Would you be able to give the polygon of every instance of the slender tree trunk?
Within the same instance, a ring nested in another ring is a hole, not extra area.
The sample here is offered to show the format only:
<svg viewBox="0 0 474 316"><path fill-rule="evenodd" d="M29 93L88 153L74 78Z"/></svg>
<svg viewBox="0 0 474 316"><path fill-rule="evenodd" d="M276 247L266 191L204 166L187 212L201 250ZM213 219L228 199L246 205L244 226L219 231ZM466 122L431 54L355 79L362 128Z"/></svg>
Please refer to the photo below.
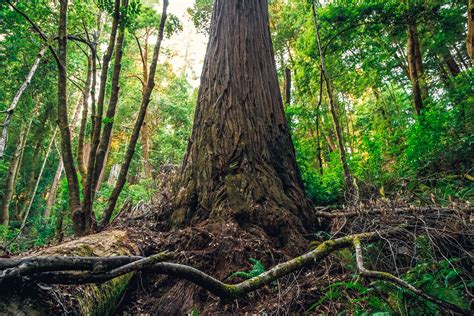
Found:
<svg viewBox="0 0 474 316"><path fill-rule="evenodd" d="M331 130L326 133L321 128L321 134L326 140L328 144L328 148L330 153L332 153L336 151L336 147L334 139L334 137Z"/></svg>
<svg viewBox="0 0 474 316"><path fill-rule="evenodd" d="M141 132L142 154L143 164L145 176L148 180L152 178L152 168L150 164L150 133L148 124L147 120L147 116L145 113L145 118L142 127ZM145 41L143 47L143 61L142 59L143 67L143 82L146 84L148 81L148 67L147 63L148 59L148 36L145 36ZM143 88L143 94L147 93L146 92L146 87ZM148 35L148 30L146 34Z"/></svg>
<svg viewBox="0 0 474 316"><path fill-rule="evenodd" d="M34 154L30 163L30 167L31 169L27 177L25 192L27 197L30 196L34 185L38 162L41 157L42 146L44 141L44 136L48 130L46 127L47 122L50 119L52 107L47 106L43 113L35 132L34 136L35 140L35 144L33 147L33 152ZM26 208L26 202L23 208Z"/></svg>
<svg viewBox="0 0 474 316"><path fill-rule="evenodd" d="M12 102L9 107L5 112L7 116L2 126L2 132L0 138L0 159L3 158L8 136L8 128L12 118L14 112L17 106L22 95L30 83L45 53L48 48L46 45L44 48L42 48L37 57L25 80L17 92Z"/></svg>
<svg viewBox="0 0 474 316"><path fill-rule="evenodd" d="M97 103L97 109L93 108L93 126L91 134L91 146L89 154L86 179L84 188L83 189L83 202L82 207L84 210L84 216L87 217L87 222L92 226L92 210L94 195L94 180L95 164L98 147L100 143L100 138L102 125L103 105L104 107L106 85L107 81L109 65L114 50L120 15L120 0L115 0L114 5L114 14L108 46L105 54L103 58L100 79L99 93Z"/></svg>
<svg viewBox="0 0 474 316"><path fill-rule="evenodd" d="M108 108L106 114L105 121L96 157L94 172L93 188L98 189L97 185L101 174L105 165L107 152L108 152L114 121L119 95L119 89L120 91L119 82L122 65L122 61L125 33L125 28L127 20L125 16L121 16L116 46L114 65L111 86L111 93ZM126 11L128 7L128 0L122 0L121 11ZM91 198L94 199L94 193Z"/></svg>
<svg viewBox="0 0 474 316"><path fill-rule="evenodd" d="M427 94L426 87L424 86L422 61L420 49L416 23L413 22L408 25L407 30L407 47L408 65L410 77L410 80L412 84L414 102L416 111L419 116L424 106L424 102L427 98Z"/></svg>
<svg viewBox="0 0 474 316"><path fill-rule="evenodd" d="M35 198L36 193L38 189L47 161L56 137L57 135L58 129L56 128L51 139L43 162L40 171L36 180L35 186L28 201L26 209L24 209L24 214L21 214L22 222L18 233L15 238L15 239L19 237L26 224L31 208ZM12 242L11 240L10 243Z"/></svg>
<svg viewBox="0 0 474 316"><path fill-rule="evenodd" d="M59 182L61 178L64 168L64 166L61 158L60 158L52 184L48 194L46 205L43 215L43 219L44 221L48 221L51 215L51 212L54 206L57 192L59 186Z"/></svg>
<svg viewBox="0 0 474 316"><path fill-rule="evenodd" d="M292 82L292 78L291 69L287 67L285 69L285 105L289 105L291 102L291 94Z"/></svg>
<svg viewBox="0 0 474 316"><path fill-rule="evenodd" d="M41 103L37 102L35 107L31 118L25 129L21 131L18 144L14 152L10 166L3 198L2 201L2 211L1 213L3 218L8 218L1 221L7 223L6 226L8 225L9 216L8 212L11 200L15 192L16 184L16 180L22 164L24 152L28 137L33 121L34 117L35 117L40 104ZM18 217L18 213L15 215Z"/></svg>
<svg viewBox="0 0 474 316"><path fill-rule="evenodd" d="M68 0L60 0L60 12L58 38L59 46L58 85L58 124L61 135L61 153L68 184L69 208L73 215L73 224L74 232L78 235L83 235L87 233L87 227L85 226L83 213L80 202L79 184L73 157L67 109L67 20L67 16Z"/></svg>
<svg viewBox="0 0 474 316"><path fill-rule="evenodd" d="M102 186L103 181L104 181L106 165L108 160L108 157L110 153L110 147L112 142L112 138L109 138L109 143L107 147L107 151L104 160L104 167L103 167L96 184L95 189L96 192L99 191Z"/></svg>
<svg viewBox="0 0 474 316"><path fill-rule="evenodd" d="M466 45L468 54L473 62L474 62L474 0L468 0L468 28Z"/></svg>
<svg viewBox="0 0 474 316"><path fill-rule="evenodd" d="M126 182L126 177L133 157L135 152L135 148L139 138L141 129L143 124L151 97L151 95L155 85L155 76L161 44L164 34L164 29L167 17L168 0L164 0L163 5L163 10L159 28L157 41L154 49L152 61L150 67L150 71L147 82L141 105L131 138L127 148L127 150L114 190L109 198L106 210L104 212L104 217L101 223L102 227L106 226L110 220L116 205L119 196Z"/></svg>
<svg viewBox="0 0 474 316"><path fill-rule="evenodd" d="M447 50L447 51L443 56L444 61L446 64L450 73L453 77L457 76L461 71L461 70L453 55L450 53L448 49Z"/></svg>
<svg viewBox="0 0 474 316"><path fill-rule="evenodd" d="M320 173L322 176L324 173L324 168L322 156L321 136L321 132L320 119L319 108L318 111L316 119L316 131L317 151L317 160Z"/></svg>
<svg viewBox="0 0 474 316"><path fill-rule="evenodd" d="M325 62L325 58L321 43L319 29L314 2L312 2L312 12L314 20L315 27L318 46L320 54L320 59L322 76L325 82L330 106L330 110L333 120L341 162L343 168L345 180L346 189L349 195L348 197L349 201L354 202L357 195L356 189L351 172L349 166L347 162L346 153L342 131L342 128L339 120L339 116L336 102L331 81L327 72Z"/></svg>
<svg viewBox="0 0 474 316"><path fill-rule="evenodd" d="M45 210L43 214L43 218L46 222L48 220L51 214L51 211L54 205L57 191L59 183L62 173L64 169L64 165L60 156L59 162L51 187L49 191ZM71 139L74 139L76 130L76 126L79 120L79 114L81 114L81 109L87 106L83 101L83 96L80 96L74 110L70 128Z"/></svg>
<svg viewBox="0 0 474 316"><path fill-rule="evenodd" d="M303 241L301 236L307 229L312 230L317 226L312 217L312 207L306 197L296 161L295 154L284 112L277 74L269 28L268 1L240 0L217 0L214 5L209 42L203 69L192 134L176 186L175 208L170 220L177 226L207 219L236 222L242 227L254 226L264 230L277 246L286 247L296 250Z"/></svg>
<svg viewBox="0 0 474 316"><path fill-rule="evenodd" d="M89 104L89 100L91 93L91 88L93 72L93 63L92 59L96 57L92 53L88 58L88 65L87 78L85 86L85 90L83 94L83 101L81 121L79 134L78 139L77 155L78 165L78 169L81 175L82 183L84 188L86 177L86 167L84 153L84 148L86 129L88 113Z"/></svg>
<svg viewBox="0 0 474 316"><path fill-rule="evenodd" d="M19 167L22 148L22 145L26 136L26 132L27 128L25 127L22 131L18 139L17 145L13 153L9 168L1 205L1 217L0 224L8 227L9 223L9 208L10 202L15 190L15 186L17 171Z"/></svg>

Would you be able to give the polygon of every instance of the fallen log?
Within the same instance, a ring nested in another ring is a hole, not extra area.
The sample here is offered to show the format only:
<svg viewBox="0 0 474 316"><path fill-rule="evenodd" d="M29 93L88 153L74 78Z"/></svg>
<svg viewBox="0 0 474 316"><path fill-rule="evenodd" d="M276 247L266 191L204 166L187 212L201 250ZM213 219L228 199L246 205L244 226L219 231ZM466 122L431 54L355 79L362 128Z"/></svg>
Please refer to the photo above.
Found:
<svg viewBox="0 0 474 316"><path fill-rule="evenodd" d="M29 271L47 270L56 261L56 269L62 268L63 271L80 269L98 271L114 268L144 258L137 256L139 250L136 244L130 240L126 231L112 230L85 237L43 250L27 258L13 259L0 259L0 315L36 315L40 314L57 315L65 314L82 315L107 315L112 313L121 300L133 273L126 273L112 280L98 284L88 284L77 286L49 285L35 281L29 277ZM72 260L65 256L76 256ZM79 260L78 256L83 257Z"/></svg>

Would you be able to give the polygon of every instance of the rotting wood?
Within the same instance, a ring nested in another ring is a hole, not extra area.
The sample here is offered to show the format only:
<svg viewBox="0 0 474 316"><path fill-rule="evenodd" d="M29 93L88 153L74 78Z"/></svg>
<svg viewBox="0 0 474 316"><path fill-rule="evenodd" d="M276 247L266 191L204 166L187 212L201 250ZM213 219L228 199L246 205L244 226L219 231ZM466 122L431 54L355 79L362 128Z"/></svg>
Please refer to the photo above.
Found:
<svg viewBox="0 0 474 316"><path fill-rule="evenodd" d="M113 312L127 288L132 275L130 272L110 281L99 284L91 284L69 287L58 285L45 286L24 278L22 283L17 279L13 282L8 282L0 286L0 314L49 314L63 314L67 312L76 315L108 315ZM138 247L128 236L127 232L118 230L110 230L99 234L91 235L43 250L28 258L6 259L0 260L0 275L4 275L6 270L15 273L11 269L12 263L24 271L28 271L30 266L41 266L48 262L55 262L62 265L66 269L71 268L71 263L78 264L77 256L85 257L80 260L79 266L85 269L89 267L97 271L116 267L116 263L123 265L128 263L132 260L140 260ZM72 260L64 256L75 256L76 260ZM29 266L26 262L32 262Z"/></svg>

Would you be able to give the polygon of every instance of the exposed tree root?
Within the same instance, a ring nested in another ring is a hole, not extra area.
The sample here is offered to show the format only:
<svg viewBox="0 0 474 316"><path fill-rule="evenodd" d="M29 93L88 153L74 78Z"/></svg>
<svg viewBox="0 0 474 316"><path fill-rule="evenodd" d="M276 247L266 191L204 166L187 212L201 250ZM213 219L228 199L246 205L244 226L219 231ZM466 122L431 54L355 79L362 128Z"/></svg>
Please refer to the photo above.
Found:
<svg viewBox="0 0 474 316"><path fill-rule="evenodd" d="M316 249L293 259L279 264L273 268L255 277L236 284L227 284L193 267L176 263L162 262L173 257L172 253L164 252L147 258L139 257L121 257L97 258L89 257L85 258L77 257L41 257L22 259L6 259L1 262L0 266L3 270L0 274L0 285L6 281L26 277L34 281L49 284L61 284L65 285L76 284L102 283L129 273L145 269L157 274L162 274L190 281L223 299L228 300L244 296L310 264L320 262L334 251L354 246L357 260L357 266L360 274L366 277L379 279L393 283L414 293L436 304L442 308L466 315L470 313L453 304L429 295L390 273L368 270L364 267L361 246L361 241L370 242L405 232L404 226L382 231L356 234L322 242Z"/></svg>

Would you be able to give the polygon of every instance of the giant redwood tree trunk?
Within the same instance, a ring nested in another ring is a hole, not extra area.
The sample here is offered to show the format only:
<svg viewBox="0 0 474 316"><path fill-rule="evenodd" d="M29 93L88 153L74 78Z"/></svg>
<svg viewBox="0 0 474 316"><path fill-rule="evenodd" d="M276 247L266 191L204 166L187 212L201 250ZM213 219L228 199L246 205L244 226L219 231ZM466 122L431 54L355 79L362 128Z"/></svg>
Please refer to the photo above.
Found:
<svg viewBox="0 0 474 316"><path fill-rule="evenodd" d="M277 77L268 19L268 2L264 0L215 0L210 36L201 81L192 134L183 163L175 201L176 208L171 217L173 224L187 224L209 218L213 220L233 220L243 227L255 225L263 229L275 241L277 246L284 246L300 233L314 224L311 207L306 197L296 163L294 150L284 112Z"/></svg>

